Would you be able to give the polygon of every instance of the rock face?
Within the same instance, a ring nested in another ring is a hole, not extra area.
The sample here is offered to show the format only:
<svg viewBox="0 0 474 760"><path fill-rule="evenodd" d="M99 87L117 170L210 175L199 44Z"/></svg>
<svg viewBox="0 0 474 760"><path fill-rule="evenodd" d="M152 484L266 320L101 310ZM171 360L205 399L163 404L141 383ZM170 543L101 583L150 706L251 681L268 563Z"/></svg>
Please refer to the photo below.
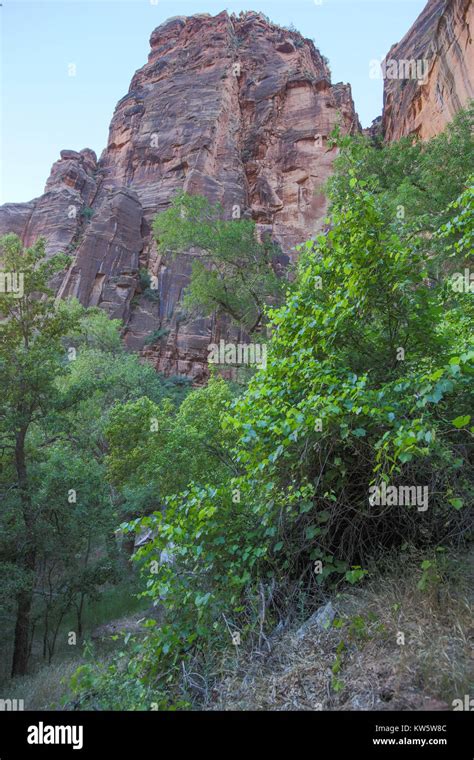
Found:
<svg viewBox="0 0 474 760"><path fill-rule="evenodd" d="M348 85L332 84L326 62L310 40L271 24L262 14L250 12L236 16L224 12L214 17L205 14L170 19L151 33L149 61L133 77L128 94L118 103L111 123L108 144L98 163L92 150L64 151L53 167L43 196L27 204L8 204L0 209L0 233L15 231L27 245L40 236L46 237L48 252L69 251L75 257L59 288L60 296L76 296L84 305L98 305L124 321L126 341L131 350L143 350L146 337L158 329L164 336L143 354L166 374L186 374L200 381L207 373L207 346L229 335L229 327L223 319L189 319L179 307L195 253L186 253L171 261L159 255L150 233L153 217L167 207L177 190L206 195L212 202L220 202L228 218L237 212L256 221L260 233L270 233L288 259L295 258L294 246L315 235L325 213L326 201L321 188L330 173L336 150L328 148L327 137L337 122L345 133L361 130ZM153 299L141 292L138 268L146 268L158 286Z"/></svg>
<svg viewBox="0 0 474 760"><path fill-rule="evenodd" d="M406 135L418 135L423 139L428 139L442 131L456 113L474 97L474 47L472 39L474 27L474 5L471 0L429 0L427 5L405 37L389 51L386 61L427 61L421 80L414 79L386 78L384 89L383 131L387 140L395 140ZM391 75L389 67L386 74Z"/></svg>
<svg viewBox="0 0 474 760"><path fill-rule="evenodd" d="M327 205L321 188L330 174L335 152L326 141L336 122L347 134L361 131L348 84L331 84L328 66L314 44L297 33L272 25L264 15L248 11L237 16L224 12L214 17L204 14L169 19L151 34L149 60L133 77L128 93L118 102L110 127L108 144L99 161L91 150L64 150L52 169L43 195L31 202L0 207L0 233L16 232L27 246L40 236L46 237L48 255L62 250L72 255L71 268L56 282L61 297L75 296L85 305L97 305L124 322L124 339L131 350L139 351L164 374L185 374L200 382L207 376L207 346L225 339L244 340L224 318L194 319L179 307L196 252L186 252L173 259L159 255L151 235L153 217L167 207L177 190L202 195L221 204L228 219L236 214L255 220L259 234L270 234L281 249L283 261L295 259L295 246L313 236L321 225ZM473 95L472 0L431 0L405 37L389 51L386 61L427 61L421 82L415 79L385 78L384 115L365 133L393 140L412 133L426 139L440 131ZM146 268L157 290L145 289L138 270ZM156 332L159 336L151 346L146 345L147 337Z"/></svg>
<svg viewBox="0 0 474 760"><path fill-rule="evenodd" d="M0 233L13 232L20 236L26 246L30 245L39 237L45 237L47 253L53 254L59 251L70 252L86 218L84 214L94 201L97 189L96 177L97 167L97 158L93 151L86 149L79 152L68 150L61 151L61 158L52 167L50 176L46 183L45 192L42 196L28 203L18 204L6 204L0 207Z"/></svg>

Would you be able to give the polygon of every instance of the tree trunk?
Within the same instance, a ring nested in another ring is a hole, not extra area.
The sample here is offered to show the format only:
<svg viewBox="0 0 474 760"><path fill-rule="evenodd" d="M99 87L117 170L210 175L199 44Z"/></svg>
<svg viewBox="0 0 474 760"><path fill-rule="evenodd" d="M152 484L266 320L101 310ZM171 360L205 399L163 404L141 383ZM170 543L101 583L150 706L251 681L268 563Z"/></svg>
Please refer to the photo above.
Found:
<svg viewBox="0 0 474 760"><path fill-rule="evenodd" d="M14 647L11 672L12 676L23 675L27 673L29 654L30 621L33 592L32 586L19 593L17 600L17 612L14 641ZM23 565L25 569L34 571L35 561L35 552L29 552Z"/></svg>
<svg viewBox="0 0 474 760"><path fill-rule="evenodd" d="M25 541L26 549L21 562L22 567L30 577L30 582L17 596L17 612L11 673L13 677L19 675L25 675L27 671L29 655L29 644L31 619L31 611L33 596L36 559L36 550L34 532L34 519L28 485L25 452L25 440L28 426L24 425L18 432L16 437L15 460L25 528Z"/></svg>
<svg viewBox="0 0 474 760"><path fill-rule="evenodd" d="M76 607L77 611L77 626L78 630L77 632L79 640L82 640L83 632L82 618L84 606L85 596L85 592L81 592L80 597L80 604Z"/></svg>
<svg viewBox="0 0 474 760"><path fill-rule="evenodd" d="M53 637L51 643L48 643L49 654L48 663L50 665L54 655L57 639L62 622L65 614L70 606L69 603L61 612L55 627Z"/></svg>

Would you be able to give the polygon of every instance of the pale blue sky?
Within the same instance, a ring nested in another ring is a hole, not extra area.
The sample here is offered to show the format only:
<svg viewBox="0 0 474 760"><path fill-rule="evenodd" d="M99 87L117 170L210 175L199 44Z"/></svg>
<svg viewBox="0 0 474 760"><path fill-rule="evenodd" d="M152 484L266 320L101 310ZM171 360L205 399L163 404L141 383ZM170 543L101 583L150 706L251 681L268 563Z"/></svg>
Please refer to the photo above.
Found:
<svg viewBox="0 0 474 760"><path fill-rule="evenodd" d="M143 0L0 0L1 48L2 113L0 142L2 165L0 181L0 202L16 202L29 200L41 194L52 164L59 156L60 150L90 147L99 155L106 145L109 124L116 103L127 92L132 74L146 62L149 49L148 39L153 29L170 16L207 12L213 15L225 9L231 12L254 10L263 12L281 26L292 24L306 37L313 38L320 50L330 61L333 82L351 82L356 107L364 127L382 112L382 81L369 78L369 60L383 58L392 44L401 39L425 5L425 0L321 0L247 0L243 3L228 0ZM70 77L67 68L75 63L76 75Z"/></svg>

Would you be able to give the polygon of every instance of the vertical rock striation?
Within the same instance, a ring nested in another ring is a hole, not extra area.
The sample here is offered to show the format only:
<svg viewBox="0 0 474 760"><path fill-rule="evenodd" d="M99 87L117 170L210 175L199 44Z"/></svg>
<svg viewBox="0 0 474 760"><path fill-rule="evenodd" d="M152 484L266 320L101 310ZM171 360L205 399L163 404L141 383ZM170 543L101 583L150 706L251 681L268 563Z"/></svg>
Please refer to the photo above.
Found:
<svg viewBox="0 0 474 760"><path fill-rule="evenodd" d="M474 27L474 5L472 0L429 0L426 7L402 40L391 48L385 60L406 61L427 61L426 75L419 82L415 79L385 79L384 96L383 131L387 140L396 140L405 135L418 135L422 139L428 139L442 131L460 109L466 106L474 96L474 48L472 38Z"/></svg>
<svg viewBox="0 0 474 760"><path fill-rule="evenodd" d="M151 235L153 217L167 207L176 191L205 195L211 201L220 203L229 219L237 206L242 217L255 219L259 234L270 234L287 261L295 258L295 245L315 235L327 210L322 188L331 171L335 150L328 147L327 137L337 123L345 133L361 131L348 84L332 84L327 63L311 41L294 32L275 26L262 14L249 12L234 16L225 12L213 17L207 14L171 18L152 32L148 62L134 74L128 93L118 102L110 126L108 144L99 161L91 150L65 151L53 166L43 195L31 202L0 207L0 233L16 232L27 246L40 236L46 237L48 255L62 250L72 254L71 266L57 282L61 297L76 296L84 305L97 305L124 322L124 339L131 350L141 351L162 373L185 374L199 380L206 376L207 345L236 334L224 318L194 319L179 307L196 251L188 251L173 259L159 255ZM387 61L428 61L424 80L385 78L382 130L388 140L415 133L426 139L440 131L473 96L473 0L431 0L405 37L388 52ZM158 286L151 296L140 283L139 268L145 268ZM147 337L158 330L160 336L151 347L146 345Z"/></svg>
<svg viewBox="0 0 474 760"><path fill-rule="evenodd" d="M262 14L250 12L235 16L224 12L214 17L206 14L169 19L151 34L149 60L133 77L128 93L118 102L110 127L108 144L98 163L92 150L64 151L53 167L43 196L27 204L8 204L0 209L0 232L15 231L28 244L41 235L46 238L48 254L63 250L73 254L73 260L58 289L61 297L76 296L84 305L97 305L123 320L125 339L131 350L142 350L160 371L202 379L206 373L207 345L229 335L229 326L224 319L191 319L180 310L180 300L189 278L194 251L171 260L158 254L150 233L153 217L168 206L177 190L204 195L213 202L220 202L229 218L237 205L241 216L255 219L260 233L271 234L288 260L294 257L294 247L315 234L325 213L326 201L321 189L330 172L336 150L328 148L327 137L337 122L345 133L361 130L348 84L331 84L329 68L314 44L297 33L274 26ZM138 270L145 267L158 284L154 299L141 292ZM163 337L150 347L144 346L147 336L158 329Z"/></svg>

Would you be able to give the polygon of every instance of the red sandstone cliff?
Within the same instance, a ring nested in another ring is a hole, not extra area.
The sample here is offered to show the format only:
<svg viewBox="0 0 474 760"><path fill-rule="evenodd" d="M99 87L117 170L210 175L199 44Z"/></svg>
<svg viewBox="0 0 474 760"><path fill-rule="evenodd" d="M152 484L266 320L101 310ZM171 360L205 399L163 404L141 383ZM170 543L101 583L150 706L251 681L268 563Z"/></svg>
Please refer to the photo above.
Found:
<svg viewBox="0 0 474 760"><path fill-rule="evenodd" d="M125 322L125 339L130 349L142 350L146 336L159 328L170 331L151 349L144 350L159 370L172 374L183 373L199 379L205 371L208 344L224 337L228 327L220 320L188 320L180 313L179 302L189 277L191 253L170 262L158 255L149 230L155 214L166 208L175 192L182 189L220 202L230 218L234 205L257 222L260 229L270 232L290 259L295 245L312 236L325 212L325 199L320 189L330 172L335 152L327 148L327 136L338 121L346 132L360 129L348 84L331 85L329 69L312 42L270 23L263 15L251 12L236 17L224 12L213 18L207 14L169 19L151 34L148 62L134 75L128 94L118 103L111 123L108 144L98 163L92 151L64 151L52 170L44 195L28 204L8 204L0 210L0 232L15 231L29 244L38 236L46 236L50 254L62 249L74 253L74 260L58 289L61 296L76 296L84 305L99 305ZM140 266L158 278L158 299L151 300L140 294L137 274Z"/></svg>
<svg viewBox="0 0 474 760"><path fill-rule="evenodd" d="M191 252L172 260L159 256L150 233L152 220L178 190L206 195L211 201L221 203L229 217L237 204L242 216L252 216L261 232L269 232L287 257L293 258L295 245L313 236L325 213L326 201L320 189L330 173L335 151L327 148L327 136L338 121L346 133L360 130L349 85L331 83L327 64L311 41L272 24L260 13L248 12L237 17L224 12L214 17L205 14L169 19L151 34L149 60L133 77L128 93L119 101L111 122L108 144L99 161L91 150L62 151L60 160L53 165L43 196L25 204L7 204L0 208L0 234L15 231L27 245L44 235L50 255L62 249L74 256L70 269L57 284L60 296L76 296L84 305L98 305L124 322L125 339L131 350L142 350L160 371L202 379L206 373L207 345L229 335L229 327L223 319L190 319L180 311L180 301L191 270ZM439 132L473 94L472 0L432 0L400 43L392 47L386 59L428 61L426 81L385 79L383 124L386 140L417 132L423 139ZM150 300L140 289L138 271L141 266L157 279L157 298ZM143 347L147 336L161 328L162 336L152 348Z"/></svg>
<svg viewBox="0 0 474 760"><path fill-rule="evenodd" d="M387 140L396 140L405 135L416 134L423 139L428 139L442 131L456 113L474 97L474 47L472 39L474 28L474 6L472 0L429 0L426 7L401 41L392 47L385 61L426 61L426 76L419 82L415 79L385 79L384 92L383 131Z"/></svg>

